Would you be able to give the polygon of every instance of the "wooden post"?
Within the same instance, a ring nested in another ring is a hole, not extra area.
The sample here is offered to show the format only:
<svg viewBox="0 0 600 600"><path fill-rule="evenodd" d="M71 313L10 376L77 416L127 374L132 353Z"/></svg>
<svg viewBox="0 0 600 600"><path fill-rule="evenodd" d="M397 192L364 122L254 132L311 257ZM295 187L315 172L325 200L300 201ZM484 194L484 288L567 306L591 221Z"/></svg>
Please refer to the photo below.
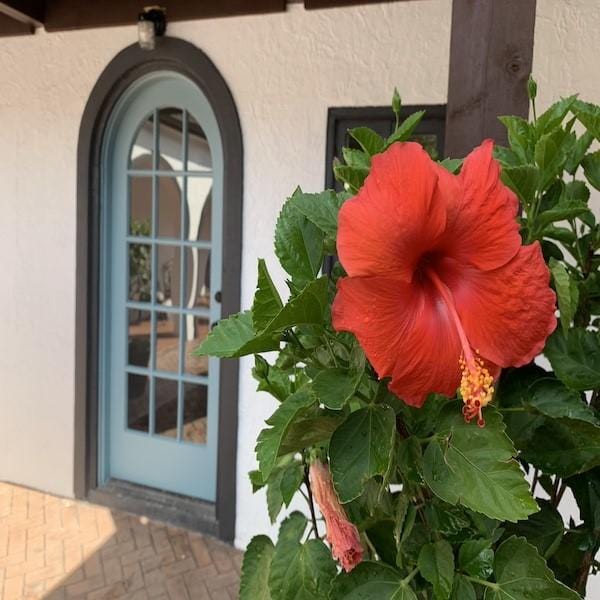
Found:
<svg viewBox="0 0 600 600"><path fill-rule="evenodd" d="M528 117L527 79L531 71L533 48L536 0L453 0L451 46L445 146L445 156L463 157L485 138L491 138L501 144L506 144L506 131L496 117L508 114Z"/></svg>

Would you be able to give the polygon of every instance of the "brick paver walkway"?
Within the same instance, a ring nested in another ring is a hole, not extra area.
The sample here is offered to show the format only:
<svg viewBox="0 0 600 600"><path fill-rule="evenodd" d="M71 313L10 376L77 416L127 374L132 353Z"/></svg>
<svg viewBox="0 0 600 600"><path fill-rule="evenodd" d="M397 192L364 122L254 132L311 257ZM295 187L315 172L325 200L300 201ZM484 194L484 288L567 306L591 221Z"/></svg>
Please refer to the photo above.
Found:
<svg viewBox="0 0 600 600"><path fill-rule="evenodd" d="M0 599L5 600L58 600L75 599L98 600L132 599L181 600L236 600L242 553L217 540L95 505L65 499L0 482Z"/></svg>

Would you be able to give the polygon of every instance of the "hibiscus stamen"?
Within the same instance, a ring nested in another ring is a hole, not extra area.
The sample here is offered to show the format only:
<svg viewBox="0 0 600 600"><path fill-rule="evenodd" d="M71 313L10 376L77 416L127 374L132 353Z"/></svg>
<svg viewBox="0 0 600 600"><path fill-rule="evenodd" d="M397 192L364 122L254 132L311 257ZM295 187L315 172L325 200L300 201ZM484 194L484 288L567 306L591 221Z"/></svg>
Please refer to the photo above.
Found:
<svg viewBox="0 0 600 600"><path fill-rule="evenodd" d="M482 410L492 399L494 391L493 379L480 356L474 352L469 342L456 309L452 294L448 288L433 270L429 268L427 275L440 294L446 305L454 324L464 353L459 359L459 364L462 374L460 388L461 395L465 405L462 410L466 423L476 418L479 427L485 427L485 421L482 414Z"/></svg>

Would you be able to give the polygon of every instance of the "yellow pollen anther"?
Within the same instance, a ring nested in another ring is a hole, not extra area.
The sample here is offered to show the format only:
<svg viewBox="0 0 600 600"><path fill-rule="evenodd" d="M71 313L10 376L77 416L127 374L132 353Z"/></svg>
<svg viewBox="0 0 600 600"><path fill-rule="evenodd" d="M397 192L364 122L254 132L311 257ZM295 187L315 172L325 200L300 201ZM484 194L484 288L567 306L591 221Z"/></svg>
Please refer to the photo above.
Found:
<svg viewBox="0 0 600 600"><path fill-rule="evenodd" d="M480 357L471 357L471 360L466 360L462 355L459 361L462 373L460 391L464 402L463 413L466 421L469 422L476 417L478 426L483 427L485 424L482 414L482 409L491 401L494 392L493 379Z"/></svg>

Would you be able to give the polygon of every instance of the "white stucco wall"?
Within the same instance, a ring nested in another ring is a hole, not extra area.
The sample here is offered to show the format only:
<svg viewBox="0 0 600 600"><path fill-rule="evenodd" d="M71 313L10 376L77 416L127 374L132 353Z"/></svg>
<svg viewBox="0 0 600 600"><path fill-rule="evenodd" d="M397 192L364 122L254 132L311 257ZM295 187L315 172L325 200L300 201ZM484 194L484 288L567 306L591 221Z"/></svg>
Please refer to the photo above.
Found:
<svg viewBox="0 0 600 600"><path fill-rule="evenodd" d="M128 27L0 39L0 318L0 478L67 496L73 494L74 328L75 281L76 147L80 121L87 98L99 74L117 52L136 40L136 28ZM323 188L327 108L331 106L386 105L396 84L406 103L444 103L446 99L451 4L449 0L425 0L321 11L307 12L298 4L281 14L170 24L168 34L189 40L205 51L216 64L231 88L240 116L244 139L244 249L241 305L249 307L255 284L256 259L264 256L273 267L272 235L281 202L299 184L309 192ZM246 473L254 467L254 439L274 406L264 394L256 394L248 360L241 362L239 424L237 544L243 547L252 535L269 527L263 495L252 496ZM283 275L274 269L280 283Z"/></svg>

